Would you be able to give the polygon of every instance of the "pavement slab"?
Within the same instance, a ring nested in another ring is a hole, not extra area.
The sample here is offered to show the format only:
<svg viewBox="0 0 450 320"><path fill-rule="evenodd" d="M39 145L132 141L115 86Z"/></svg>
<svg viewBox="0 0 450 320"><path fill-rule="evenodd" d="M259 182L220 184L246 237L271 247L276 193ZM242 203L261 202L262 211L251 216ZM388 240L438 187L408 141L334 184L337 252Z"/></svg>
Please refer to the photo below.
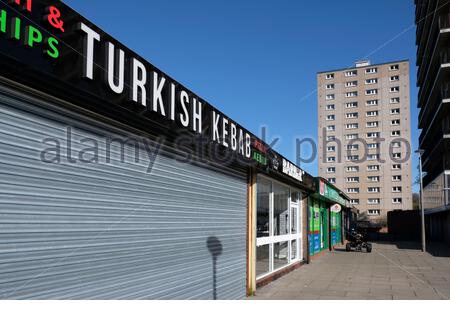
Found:
<svg viewBox="0 0 450 320"><path fill-rule="evenodd" d="M427 300L450 299L450 245L436 244L430 244L430 253L424 253L419 250L410 249L420 246L410 243L373 243L373 253L346 252L340 248L314 260L310 263L257 290L256 295L248 299L297 300L420 300Z"/></svg>

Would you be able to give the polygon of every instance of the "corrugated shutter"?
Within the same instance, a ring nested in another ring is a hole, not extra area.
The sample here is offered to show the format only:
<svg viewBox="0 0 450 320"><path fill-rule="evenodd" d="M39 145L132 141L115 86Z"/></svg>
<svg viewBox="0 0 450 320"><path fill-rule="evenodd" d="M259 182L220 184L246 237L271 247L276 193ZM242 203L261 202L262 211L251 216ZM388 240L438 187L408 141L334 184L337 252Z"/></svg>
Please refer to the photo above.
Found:
<svg viewBox="0 0 450 320"><path fill-rule="evenodd" d="M120 147L112 148L112 163L105 163L100 154L105 151L104 137L110 135L118 136L115 129L107 129L105 124L71 116L56 105L8 87L0 85L0 299L213 299L237 299L245 297L246 273L246 181L244 173L192 163L184 164L166 147L158 156L150 174L145 173L149 162L144 149L140 151L141 163L134 162L134 149L126 147L126 163L120 163ZM66 133L68 124L73 127L73 154L93 144L79 142L83 138L98 139L100 152L99 164L68 163L66 155ZM40 159L41 151L51 146L43 143L45 138L57 138L61 142L62 156L60 164L43 163Z"/></svg>

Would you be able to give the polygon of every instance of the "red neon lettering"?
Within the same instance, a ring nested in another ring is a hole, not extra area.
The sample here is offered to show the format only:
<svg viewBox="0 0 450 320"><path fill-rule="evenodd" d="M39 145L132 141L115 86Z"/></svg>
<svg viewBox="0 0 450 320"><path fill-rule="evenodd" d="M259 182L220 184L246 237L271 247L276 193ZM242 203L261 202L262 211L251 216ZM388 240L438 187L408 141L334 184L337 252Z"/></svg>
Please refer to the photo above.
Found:
<svg viewBox="0 0 450 320"><path fill-rule="evenodd" d="M50 14L47 17L48 21L50 24L52 26L57 29L62 30L60 31L65 32L64 27L64 22L61 18L61 14L58 8L54 7L55 6L50 6L49 9Z"/></svg>
<svg viewBox="0 0 450 320"><path fill-rule="evenodd" d="M27 11L32 12L32 0L26 0L26 6L25 6ZM21 0L14 0L17 5L21 5Z"/></svg>
<svg viewBox="0 0 450 320"><path fill-rule="evenodd" d="M268 152L267 151L267 147L261 142L257 140L255 140L254 143L254 147L258 150L264 153Z"/></svg>

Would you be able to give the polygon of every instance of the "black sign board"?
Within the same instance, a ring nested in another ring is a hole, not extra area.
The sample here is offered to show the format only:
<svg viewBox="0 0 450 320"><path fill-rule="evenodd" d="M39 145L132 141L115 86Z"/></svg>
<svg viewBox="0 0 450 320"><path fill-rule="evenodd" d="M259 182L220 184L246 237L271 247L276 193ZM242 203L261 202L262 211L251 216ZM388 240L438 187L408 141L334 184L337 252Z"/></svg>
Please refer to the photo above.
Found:
<svg viewBox="0 0 450 320"><path fill-rule="evenodd" d="M139 119L140 123L148 126L150 131L178 134L183 131L206 138L207 143L212 143L231 153L236 160L264 170L274 170L312 188L314 179L272 150L262 141L197 95L145 60L60 1L54 0L0 0L0 74L44 91L58 97L90 106L108 105L107 112L129 119Z"/></svg>

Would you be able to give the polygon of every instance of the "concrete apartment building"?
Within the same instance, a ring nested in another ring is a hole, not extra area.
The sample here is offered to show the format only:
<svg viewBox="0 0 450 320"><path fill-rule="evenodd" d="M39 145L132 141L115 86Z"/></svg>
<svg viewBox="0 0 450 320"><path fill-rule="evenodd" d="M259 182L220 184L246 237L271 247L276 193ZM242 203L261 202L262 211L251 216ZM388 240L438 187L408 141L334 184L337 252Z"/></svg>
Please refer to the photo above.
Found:
<svg viewBox="0 0 450 320"><path fill-rule="evenodd" d="M360 61L352 68L320 72L317 76L318 90L319 175L327 179L349 195L352 202L362 213L375 220L384 220L388 211L395 210L411 210L412 206L411 148L409 66L409 61L397 61L383 64L371 65L369 61Z"/></svg>
<svg viewBox="0 0 450 320"><path fill-rule="evenodd" d="M450 204L450 196L448 191L450 186L450 115L449 111L450 101L450 4L443 1L420 1L416 2L416 18L417 30L416 34L417 54L417 83L419 88L418 105L420 109L418 124L421 131L418 144L423 151L423 170L426 174L423 179L424 187L424 205L425 209L436 211L447 211Z"/></svg>

